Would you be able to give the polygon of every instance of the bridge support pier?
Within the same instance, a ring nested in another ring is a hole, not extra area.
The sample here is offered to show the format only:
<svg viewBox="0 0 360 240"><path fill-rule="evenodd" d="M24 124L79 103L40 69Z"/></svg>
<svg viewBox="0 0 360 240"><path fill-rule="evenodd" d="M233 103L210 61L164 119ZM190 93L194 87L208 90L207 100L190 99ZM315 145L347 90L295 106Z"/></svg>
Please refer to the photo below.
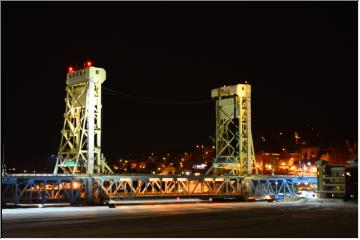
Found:
<svg viewBox="0 0 360 240"><path fill-rule="evenodd" d="M91 205L92 204L94 203L94 191L93 193L94 185L94 179L92 177L88 177L90 178L87 178L86 187L86 199L87 203Z"/></svg>

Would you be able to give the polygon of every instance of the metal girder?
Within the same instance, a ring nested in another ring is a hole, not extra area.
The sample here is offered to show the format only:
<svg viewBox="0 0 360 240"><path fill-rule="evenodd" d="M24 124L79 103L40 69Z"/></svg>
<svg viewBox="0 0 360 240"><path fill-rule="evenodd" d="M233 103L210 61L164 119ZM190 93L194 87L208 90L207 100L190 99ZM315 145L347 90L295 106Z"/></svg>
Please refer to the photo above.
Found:
<svg viewBox="0 0 360 240"><path fill-rule="evenodd" d="M86 199L86 178L79 178L72 176L65 177L63 176L56 176L32 176L10 177L3 177L4 182L2 184L5 188L2 188L2 203L28 204L37 203L37 204L56 203L68 202L72 203L79 202L83 199ZM10 182L7 178L12 178Z"/></svg>
<svg viewBox="0 0 360 240"><path fill-rule="evenodd" d="M148 177L134 176L115 176L109 179L107 178L95 178L96 182L101 185L101 188L106 196L120 196L125 197L148 196L186 196L219 195L241 195L241 179L232 177L222 178L208 178L210 177L202 178L176 177L168 177L152 176Z"/></svg>
<svg viewBox="0 0 360 240"><path fill-rule="evenodd" d="M56 175L48 174L30 175L32 174L13 174L2 177L2 203L13 203L17 204L26 203L60 203L64 202L73 203L79 203L87 201L90 198L99 203L110 197L128 197L132 198L141 197L191 196L195 197L199 197L203 196L212 197L220 196L273 195L277 198L286 195L295 196L295 184L307 182L306 183L316 184L316 177L278 176L251 176L247 177L231 176L216 177L202 176L198 177L192 176L178 176L140 175L95 175L91 177L85 176L75 176L63 174ZM93 190L88 191L89 187Z"/></svg>
<svg viewBox="0 0 360 240"><path fill-rule="evenodd" d="M61 132L61 138L56 165L54 170L54 174L64 173L73 174L88 174L86 175L112 173L112 170L109 168L101 151L101 86L106 78L105 70L100 68L90 67L79 71L67 73L67 84L66 91L64 121L63 128Z"/></svg>
<svg viewBox="0 0 360 240"><path fill-rule="evenodd" d="M91 177L83 176L67 176L49 175L45 176L29 175L25 175L17 176L14 175L10 176L3 176L2 181L2 203L26 204L38 203L38 204L67 202L70 203L78 203L88 201L89 197L96 202L101 202L107 198L116 196L125 197L134 197L151 196L155 197L174 196L229 196L239 196L242 194L241 177L228 177L222 178L210 177L187 177L171 176L143 175L131 176L113 175L95 176ZM93 190L88 191L89 187Z"/></svg>
<svg viewBox="0 0 360 240"><path fill-rule="evenodd" d="M296 193L294 185L293 179L289 178L275 178L270 177L262 178L255 177L250 179L250 190L249 194L252 195L258 196L263 195L274 195L276 199L277 198L281 195L282 196L295 196Z"/></svg>
<svg viewBox="0 0 360 240"><path fill-rule="evenodd" d="M251 129L251 86L248 84L237 84L239 85L225 86L221 88L213 89L211 94L213 99L216 101L216 140L215 138L216 155L213 164L206 174L209 175L238 175L240 176L252 174L257 174Z"/></svg>

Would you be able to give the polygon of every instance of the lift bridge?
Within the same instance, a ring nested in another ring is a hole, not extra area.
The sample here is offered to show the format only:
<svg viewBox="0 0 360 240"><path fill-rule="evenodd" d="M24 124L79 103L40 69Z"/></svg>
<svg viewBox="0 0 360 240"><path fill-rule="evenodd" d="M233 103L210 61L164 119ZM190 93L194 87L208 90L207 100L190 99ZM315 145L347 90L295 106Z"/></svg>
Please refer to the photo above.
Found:
<svg viewBox="0 0 360 240"><path fill-rule="evenodd" d="M216 154L213 164L207 173L203 176L135 174L114 174L107 164L104 156L101 151L101 90L102 84L106 79L106 73L104 69L92 66L89 62L84 68L75 71L70 68L66 76L66 91L64 121L54 174L2 174L2 204L20 204L73 203L101 204L113 197L130 199L148 197L194 197L207 198L218 197L222 198L235 197L272 195L276 198L288 195L295 196L295 185L302 183L316 184L316 177L280 176L257 175L256 165L251 130L251 87L248 83L222 87L212 90L211 96L215 102L216 122Z"/></svg>

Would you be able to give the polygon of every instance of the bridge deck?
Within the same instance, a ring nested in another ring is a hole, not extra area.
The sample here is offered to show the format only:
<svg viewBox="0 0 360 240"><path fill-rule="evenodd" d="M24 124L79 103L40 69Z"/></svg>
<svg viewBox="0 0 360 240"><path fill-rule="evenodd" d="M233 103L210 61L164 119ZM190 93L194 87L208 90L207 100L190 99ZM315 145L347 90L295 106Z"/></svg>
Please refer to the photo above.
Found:
<svg viewBox="0 0 360 240"><path fill-rule="evenodd" d="M316 177L282 176L212 176L162 175L140 174L95 175L91 177L85 175L49 174L10 174L2 176L2 198L4 203L37 203L66 202L75 203L89 201L90 198L96 203L100 203L111 197L139 197L192 196L227 196L260 195L269 194L277 196L284 195L295 195L295 184L304 183L316 184L317 180ZM90 187L92 194L88 195Z"/></svg>

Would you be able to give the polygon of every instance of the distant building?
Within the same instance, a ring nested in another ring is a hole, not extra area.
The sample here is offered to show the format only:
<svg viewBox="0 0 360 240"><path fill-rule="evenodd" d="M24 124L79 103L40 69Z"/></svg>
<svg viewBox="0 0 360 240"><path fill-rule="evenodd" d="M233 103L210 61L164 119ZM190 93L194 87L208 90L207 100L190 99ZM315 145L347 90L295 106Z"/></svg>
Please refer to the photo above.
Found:
<svg viewBox="0 0 360 240"><path fill-rule="evenodd" d="M346 160L350 159L354 159L357 158L358 151L357 148L357 142L351 142L348 140L344 141L344 142L324 148L321 149L320 156L319 156L321 160L324 160L332 164L346 164Z"/></svg>
<svg viewBox="0 0 360 240"><path fill-rule="evenodd" d="M316 162L318 165L318 185L317 196L320 198L345 198L345 166L340 164L328 164L325 160L320 160Z"/></svg>
<svg viewBox="0 0 360 240"><path fill-rule="evenodd" d="M348 199L357 199L358 197L358 160L357 158L349 161L348 160L348 165L345 170L345 198Z"/></svg>
<svg viewBox="0 0 360 240"><path fill-rule="evenodd" d="M314 160L319 158L318 157L320 151L320 147L314 146L308 146L304 147L301 147L300 152L301 160L308 161Z"/></svg>
<svg viewBox="0 0 360 240"><path fill-rule="evenodd" d="M258 169L260 174L269 174L288 175L286 174L295 175L315 175L316 173L315 166L315 162L318 157L320 147L304 147L298 152L290 152L284 151L276 153L272 152L260 152L256 154L256 160Z"/></svg>

